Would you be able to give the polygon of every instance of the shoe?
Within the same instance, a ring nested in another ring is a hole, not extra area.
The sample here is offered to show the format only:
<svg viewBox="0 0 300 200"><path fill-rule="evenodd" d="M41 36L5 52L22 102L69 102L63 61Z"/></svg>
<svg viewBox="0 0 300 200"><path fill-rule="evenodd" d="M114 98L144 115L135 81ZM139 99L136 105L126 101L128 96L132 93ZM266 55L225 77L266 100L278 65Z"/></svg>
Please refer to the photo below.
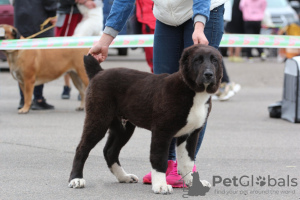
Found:
<svg viewBox="0 0 300 200"><path fill-rule="evenodd" d="M51 105L46 103L46 99L42 99L41 103L40 101L39 103L38 100L34 99L32 102L31 109L34 110L49 110L54 109L54 106Z"/></svg>
<svg viewBox="0 0 300 200"><path fill-rule="evenodd" d="M22 108L24 105L24 99L21 99L19 103L18 110Z"/></svg>
<svg viewBox="0 0 300 200"><path fill-rule="evenodd" d="M262 61L266 61L267 56L266 55L263 51L260 56L261 60Z"/></svg>
<svg viewBox="0 0 300 200"><path fill-rule="evenodd" d="M80 100L81 102L81 97L79 93L77 98L79 102Z"/></svg>
<svg viewBox="0 0 300 200"><path fill-rule="evenodd" d="M215 94L215 96L218 97L218 100L223 101L225 101L229 99L233 96L238 92L240 91L241 87L240 85L233 82L228 83L224 82L222 83L221 84L219 89Z"/></svg>
<svg viewBox="0 0 300 200"><path fill-rule="evenodd" d="M244 62L243 58L239 56L234 56L233 58L233 62Z"/></svg>
<svg viewBox="0 0 300 200"><path fill-rule="evenodd" d="M64 86L62 95L61 96L62 99L70 99L70 94L71 88L67 86Z"/></svg>
<svg viewBox="0 0 300 200"><path fill-rule="evenodd" d="M167 183L173 187L174 188L187 188L187 187L184 183L182 179L182 176L178 174L177 166L177 162L171 161L174 163L169 163L173 165L173 167L169 167L172 169L166 177L166 179ZM192 170L192 172L195 172L196 170L196 166L195 164Z"/></svg>
<svg viewBox="0 0 300 200"><path fill-rule="evenodd" d="M150 171L149 173L144 176L143 179L143 183L146 184L152 184L151 173ZM173 168L173 162L175 161L169 160L168 163L168 167L166 172L166 176L168 175Z"/></svg>
<svg viewBox="0 0 300 200"><path fill-rule="evenodd" d="M229 61L234 62L234 56L229 56L228 59Z"/></svg>
<svg viewBox="0 0 300 200"><path fill-rule="evenodd" d="M249 57L248 59L247 57L247 62L250 63L254 63L254 61L253 57Z"/></svg>

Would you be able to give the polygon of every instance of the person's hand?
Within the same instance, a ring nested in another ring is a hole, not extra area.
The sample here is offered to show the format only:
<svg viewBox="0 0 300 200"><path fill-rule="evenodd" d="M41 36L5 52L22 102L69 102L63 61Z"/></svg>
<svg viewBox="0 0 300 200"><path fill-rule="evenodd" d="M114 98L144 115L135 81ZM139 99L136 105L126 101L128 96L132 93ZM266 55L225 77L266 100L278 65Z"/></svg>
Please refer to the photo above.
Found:
<svg viewBox="0 0 300 200"><path fill-rule="evenodd" d="M208 45L209 43L204 33L204 24L201 22L196 22L194 26L194 31L192 37L194 44L201 44Z"/></svg>
<svg viewBox="0 0 300 200"><path fill-rule="evenodd" d="M75 2L80 4L84 4L88 1L86 0L75 0Z"/></svg>
<svg viewBox="0 0 300 200"><path fill-rule="evenodd" d="M96 7L96 5L94 1L86 1L86 3L84 5L89 9L97 8Z"/></svg>
<svg viewBox="0 0 300 200"><path fill-rule="evenodd" d="M88 54L91 54L99 63L104 62L108 55L108 51L109 45L110 45L114 38L111 36L107 34L103 33L103 34L98 42L95 44L93 46L89 51Z"/></svg>
<svg viewBox="0 0 300 200"><path fill-rule="evenodd" d="M54 25L55 25L57 21L57 17L53 18L50 20L50 22L53 26Z"/></svg>

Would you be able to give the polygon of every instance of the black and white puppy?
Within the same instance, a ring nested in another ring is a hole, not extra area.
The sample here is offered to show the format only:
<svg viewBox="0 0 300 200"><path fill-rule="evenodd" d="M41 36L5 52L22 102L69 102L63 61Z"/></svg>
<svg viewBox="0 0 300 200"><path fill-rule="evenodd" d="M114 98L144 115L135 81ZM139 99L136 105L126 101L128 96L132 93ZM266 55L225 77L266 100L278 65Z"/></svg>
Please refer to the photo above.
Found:
<svg viewBox="0 0 300 200"><path fill-rule="evenodd" d="M166 174L169 145L173 137L177 137L178 169L180 174L185 175L184 180L187 185L191 187L192 181L191 173L194 165L194 156L199 133L207 119L211 109L211 95L216 92L219 87L222 76L222 57L217 49L209 46L199 45L194 45L185 49L180 60L180 69L177 73L156 75L131 69L119 68L103 70L95 59L90 55L84 57L85 67L90 80L86 93L86 116L81 140L77 148L69 181L69 187L78 188L84 187L83 168L90 151L105 135L109 129L109 136L104 149L104 156L108 166L119 182L133 183L138 181L137 176L125 172L121 166L118 158L122 147L126 144L132 135L136 126L150 130L152 134L150 156L152 168L152 190L156 193L172 193L172 187L166 183Z"/></svg>

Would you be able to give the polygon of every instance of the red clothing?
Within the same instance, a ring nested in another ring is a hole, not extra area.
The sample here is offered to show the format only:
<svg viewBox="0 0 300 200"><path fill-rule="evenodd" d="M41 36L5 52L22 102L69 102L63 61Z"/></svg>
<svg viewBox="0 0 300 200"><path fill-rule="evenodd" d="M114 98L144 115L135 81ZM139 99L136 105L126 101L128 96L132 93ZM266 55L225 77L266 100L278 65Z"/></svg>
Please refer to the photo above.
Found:
<svg viewBox="0 0 300 200"><path fill-rule="evenodd" d="M82 15L79 13L73 13L72 16L69 26L68 31L69 32L65 35L65 33L67 29L69 18L69 14L66 14L66 15L63 26L61 27L56 27L55 30L55 35L56 37L63 36L72 36L77 25L81 20L82 19Z"/></svg>
<svg viewBox="0 0 300 200"><path fill-rule="evenodd" d="M140 23L145 24L147 24L150 28L154 30L155 29L155 25L156 19L153 14L153 6L154 4L152 0L136 0L136 13L137 19Z"/></svg>

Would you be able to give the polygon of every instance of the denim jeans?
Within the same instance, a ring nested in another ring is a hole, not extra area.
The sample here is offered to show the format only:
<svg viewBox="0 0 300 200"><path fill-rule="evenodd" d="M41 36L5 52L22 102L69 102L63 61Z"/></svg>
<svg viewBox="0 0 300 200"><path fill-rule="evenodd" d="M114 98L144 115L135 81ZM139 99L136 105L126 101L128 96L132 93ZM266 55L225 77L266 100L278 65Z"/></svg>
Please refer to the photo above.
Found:
<svg viewBox="0 0 300 200"><path fill-rule="evenodd" d="M179 61L184 48L188 47L193 45L192 35L194 30L194 26L192 18L181 25L176 27L167 25L157 20L156 25L154 36L154 53L153 57L154 69L154 74L169 73L173 73L179 71ZM223 21L224 5L222 5L210 11L210 17L205 26L204 33L209 42L209 45L214 47L218 49L220 43L223 35ZM175 149L176 139L173 139L169 150L169 160L176 160L176 153ZM197 145L195 156L196 157L197 153L200 148L205 131L206 123L205 126L200 133Z"/></svg>

